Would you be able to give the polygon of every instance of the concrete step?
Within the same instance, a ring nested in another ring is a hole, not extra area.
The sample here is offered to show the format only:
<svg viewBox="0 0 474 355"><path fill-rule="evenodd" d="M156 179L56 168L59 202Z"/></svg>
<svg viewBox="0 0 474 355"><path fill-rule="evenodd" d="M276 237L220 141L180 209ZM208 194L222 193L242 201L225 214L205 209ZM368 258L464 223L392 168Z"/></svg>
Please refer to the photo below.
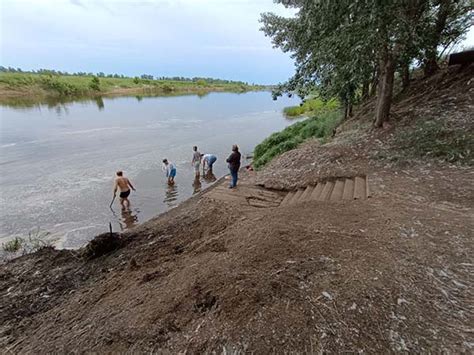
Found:
<svg viewBox="0 0 474 355"><path fill-rule="evenodd" d="M281 206L288 205L289 203L289 202L295 194L294 190L287 193L287 194L282 201L280 205Z"/></svg>
<svg viewBox="0 0 474 355"><path fill-rule="evenodd" d="M300 200L300 202L308 201L310 198L311 194L313 191L315 187L316 186L310 185L308 185L301 196L299 200Z"/></svg>
<svg viewBox="0 0 474 355"><path fill-rule="evenodd" d="M328 201L335 202L343 200L364 199L370 197L368 180L366 176L358 176L354 178L342 178L332 181L320 182L315 186L309 185L305 188L298 189L298 190L287 194L281 203L281 206L293 204L308 201Z"/></svg>
<svg viewBox="0 0 474 355"><path fill-rule="evenodd" d="M358 176L359 177L355 177L354 188L354 193L353 198L356 199L365 199L367 198L366 191L366 179Z"/></svg>
<svg viewBox="0 0 474 355"><path fill-rule="evenodd" d="M300 198L304 191L303 189L298 189L294 195L289 202L290 205L298 202Z"/></svg>
<svg viewBox="0 0 474 355"><path fill-rule="evenodd" d="M330 196L330 201L338 201L342 200L343 193L344 187L344 181L343 179L339 179L337 180L336 181L334 187Z"/></svg>
<svg viewBox="0 0 474 355"><path fill-rule="evenodd" d="M320 195L317 200L320 201L327 201L329 198L331 194L335 184L331 181L327 181L325 184L323 189Z"/></svg>
<svg viewBox="0 0 474 355"><path fill-rule="evenodd" d="M319 197L323 189L324 185L324 183L321 183L321 182L317 184L312 193L310 197L310 200L317 200Z"/></svg>
<svg viewBox="0 0 474 355"><path fill-rule="evenodd" d="M345 200L351 200L353 199L354 191L354 180L350 178L346 178L345 181L344 186L342 199Z"/></svg>

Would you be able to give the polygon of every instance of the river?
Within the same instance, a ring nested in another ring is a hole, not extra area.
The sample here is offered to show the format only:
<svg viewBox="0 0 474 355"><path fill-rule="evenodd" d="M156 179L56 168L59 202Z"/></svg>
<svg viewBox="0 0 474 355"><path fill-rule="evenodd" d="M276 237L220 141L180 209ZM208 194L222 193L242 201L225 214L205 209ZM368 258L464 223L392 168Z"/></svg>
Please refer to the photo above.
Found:
<svg viewBox="0 0 474 355"><path fill-rule="evenodd" d="M217 178L227 173L225 159L229 155L232 143L238 144L243 155L250 155L256 144L273 132L279 130L292 123L281 114L283 107L294 104L293 99L283 98L273 101L269 92L249 92L244 94L224 93L211 93L204 96L192 95L168 97L119 97L61 103L26 105L1 105L0 168L0 243L15 236L40 235L47 232L54 245L60 248L77 248L82 246L97 234L107 231L110 221L114 230L122 230L143 222L171 208L213 182L209 180L194 181L191 163L192 146L197 145L201 153L214 153L218 158L213 171ZM117 201L110 210L114 173L122 169L138 190L131 195L131 211L122 213ZM176 184L172 189L167 186L160 162L166 157L177 166Z"/></svg>

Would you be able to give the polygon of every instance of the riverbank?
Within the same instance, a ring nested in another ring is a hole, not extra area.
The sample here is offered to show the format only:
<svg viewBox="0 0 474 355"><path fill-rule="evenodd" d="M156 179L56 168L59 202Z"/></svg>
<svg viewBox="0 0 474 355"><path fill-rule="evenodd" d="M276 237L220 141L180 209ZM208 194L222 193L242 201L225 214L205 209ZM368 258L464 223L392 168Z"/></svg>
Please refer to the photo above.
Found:
<svg viewBox="0 0 474 355"><path fill-rule="evenodd" d="M85 351L94 352L258 352L355 352L378 353L404 352L425 353L432 351L459 353L472 351L471 321L473 246L472 166L467 157L449 162L451 152L458 151L461 140L450 140L474 129L471 114L473 65L466 69L452 68L439 73L426 82L420 81L398 98L393 108L394 124L382 130L372 130L372 108L360 107L352 119L341 124L332 140L324 144L316 139L309 139L296 148L273 159L261 172L243 172L240 187L230 190L219 184L209 191L148 222L111 239L112 243L99 243L110 237L103 236L80 251L56 251L48 248L0 266L1 320L0 346L7 351L16 353ZM363 189L370 197L345 200L331 198L340 180L353 181L362 176L367 184ZM302 192L319 185L329 186L326 197L304 200ZM289 190L297 193L291 204L281 204ZM431 130L416 127L444 127L434 141Z"/></svg>
<svg viewBox="0 0 474 355"><path fill-rule="evenodd" d="M267 89L263 86L245 84L247 83L220 80L210 81L202 80L156 80L136 78L123 78L67 75L51 75L32 73L19 73L1 72L0 77L0 102L18 98L34 98L63 97L90 97L151 94L158 95L176 95L193 93L198 94L204 94L210 92L243 92Z"/></svg>

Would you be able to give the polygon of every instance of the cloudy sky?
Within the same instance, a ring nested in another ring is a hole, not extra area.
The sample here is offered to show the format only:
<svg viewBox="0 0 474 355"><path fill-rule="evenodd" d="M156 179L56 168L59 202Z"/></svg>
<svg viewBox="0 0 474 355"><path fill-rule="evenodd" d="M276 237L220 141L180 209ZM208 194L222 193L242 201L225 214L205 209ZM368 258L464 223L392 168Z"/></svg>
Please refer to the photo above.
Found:
<svg viewBox="0 0 474 355"><path fill-rule="evenodd" d="M270 0L59 0L1 0L1 65L31 69L48 68L73 72L77 71L115 73L130 75L149 74L160 76L205 76L261 83L274 83L285 80L293 73L293 65L289 56L272 47L269 39L260 31L259 17L262 12L271 11L284 15L291 15L286 9Z"/></svg>
<svg viewBox="0 0 474 355"><path fill-rule="evenodd" d="M275 83L284 81L293 74L293 65L289 56L272 47L269 39L260 31L260 13L270 11L289 17L290 12L271 0L0 0L1 22L1 42L0 65L29 69L45 68L58 70L115 73L130 75L151 74L157 76L201 76L240 80L258 83ZM474 45L474 30L470 31L467 41Z"/></svg>

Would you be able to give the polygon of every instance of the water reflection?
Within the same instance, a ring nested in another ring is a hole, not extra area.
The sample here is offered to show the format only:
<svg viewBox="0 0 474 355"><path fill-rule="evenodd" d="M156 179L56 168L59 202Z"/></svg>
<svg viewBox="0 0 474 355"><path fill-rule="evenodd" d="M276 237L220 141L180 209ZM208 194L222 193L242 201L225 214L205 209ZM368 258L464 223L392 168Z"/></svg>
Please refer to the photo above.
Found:
<svg viewBox="0 0 474 355"><path fill-rule="evenodd" d="M96 97L94 100L100 112L101 111L103 110L105 106L104 107L104 102L102 97Z"/></svg>
<svg viewBox="0 0 474 355"><path fill-rule="evenodd" d="M136 209L133 211L129 209L122 209L121 215L121 219L119 222L120 226L122 230L127 229L133 228L137 223L138 225L138 215L139 211L140 210Z"/></svg>
<svg viewBox="0 0 474 355"><path fill-rule="evenodd" d="M192 186L193 188L193 194L195 194L201 191L202 184L200 180L200 176L196 176L194 179Z"/></svg>
<svg viewBox="0 0 474 355"><path fill-rule="evenodd" d="M173 184L171 185L167 185L167 188L165 192L165 199L162 201L167 204L168 207L172 207L176 205L176 202L178 198L178 188L177 184Z"/></svg>
<svg viewBox="0 0 474 355"><path fill-rule="evenodd" d="M203 174L203 178L207 183L211 183L216 181L217 179L212 170L213 169L209 169Z"/></svg>
<svg viewBox="0 0 474 355"><path fill-rule="evenodd" d="M82 97L78 96L50 96L6 97L0 97L0 105L3 106L18 109L33 109L40 110L46 106L47 108L55 111L59 116L64 113L68 115L68 105L79 102L86 104L94 103L99 111L103 111L105 107L104 98L110 100L119 99L124 97L129 97L129 93L122 95L110 95L93 97L89 96ZM161 91L158 92L152 89L142 89L140 93L135 96L137 102L141 102L146 98L169 97L184 96L196 96L200 98L206 97L209 93L208 91L192 93L184 92L169 92L165 93Z"/></svg>

